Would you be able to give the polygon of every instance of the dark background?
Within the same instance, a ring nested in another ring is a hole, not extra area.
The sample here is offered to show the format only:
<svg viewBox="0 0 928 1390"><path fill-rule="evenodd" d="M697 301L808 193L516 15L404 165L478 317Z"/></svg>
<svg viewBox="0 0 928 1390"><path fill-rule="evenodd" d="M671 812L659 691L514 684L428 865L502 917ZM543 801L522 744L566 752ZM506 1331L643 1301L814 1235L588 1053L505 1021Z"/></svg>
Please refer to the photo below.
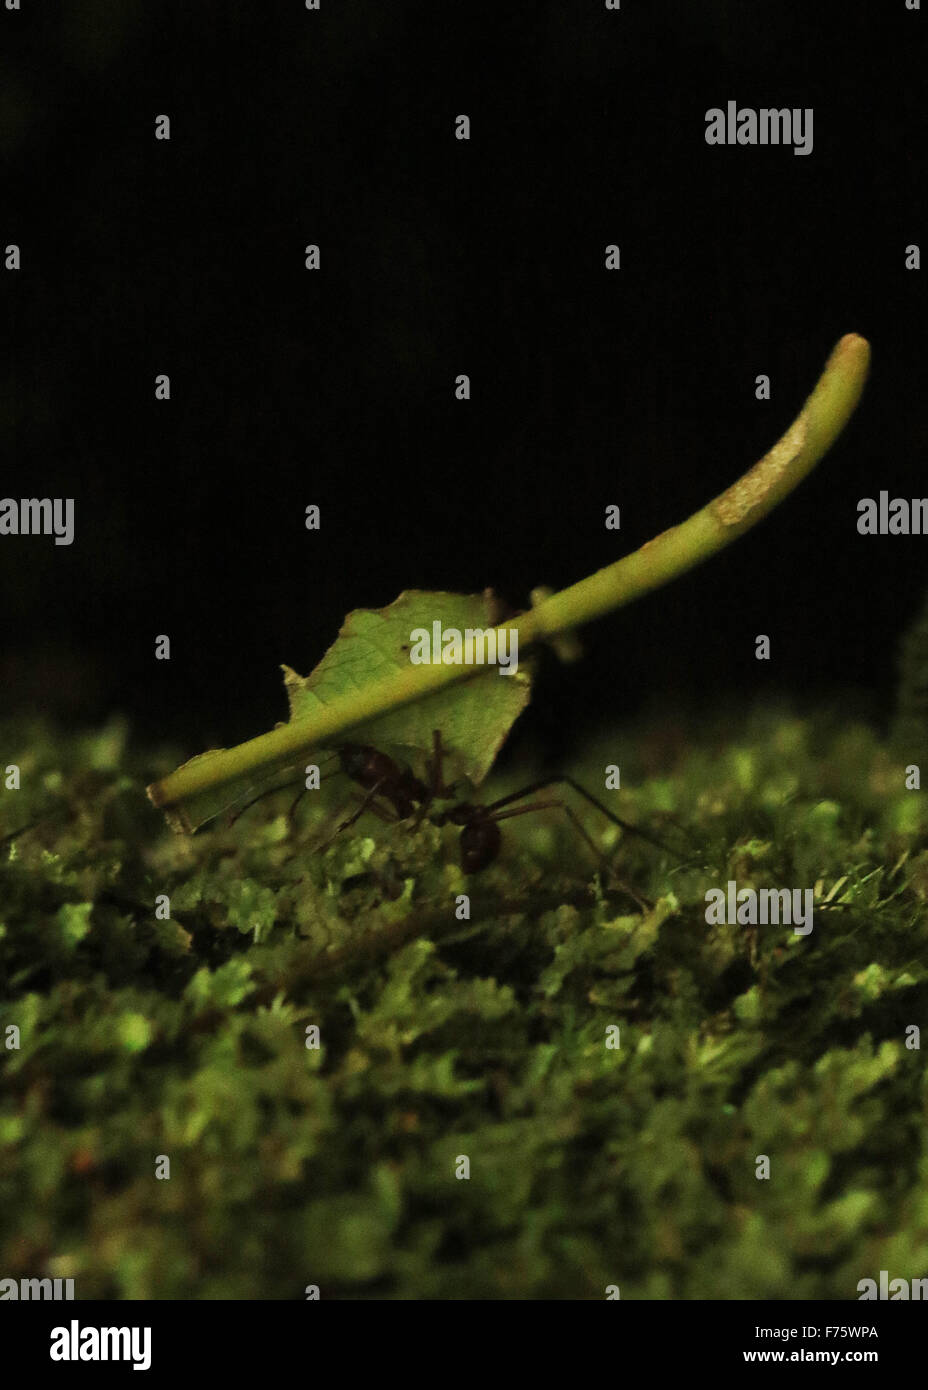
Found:
<svg viewBox="0 0 928 1390"><path fill-rule="evenodd" d="M0 676L5 709L44 709L73 722L124 711L138 736L176 738L188 753L255 735L286 715L278 663L309 671L353 607L381 607L407 587L478 591L490 583L516 608L539 582L560 589L681 520L741 475L786 429L842 333L859 331L873 342L873 375L857 417L814 477L753 533L691 575L587 629L585 662L549 671L526 725L560 757L598 721L634 714L656 699L692 708L780 689L797 698L855 687L878 720L891 712L896 639L923 600L928 537L858 537L856 502L865 495L925 495L924 272L904 271L904 245L925 242L925 14L906 12L903 0L781 3L576 3L380 0L275 3L24 3L19 14L0 10L0 243L20 243L24 269L0 275L4 354L0 385L0 494L76 498L76 539L70 549L33 536L0 541ZM705 110L731 99L743 106L814 107L814 152L705 145ZM306 243L322 245L322 272L304 270ZM322 506L322 532L304 530L304 507ZM772 636L773 661L754 660L758 632ZM172 401L154 401L154 377L171 375ZM472 401L454 400L456 373L471 375ZM621 505L621 533L604 530L604 507ZM605 272L604 247L619 243L623 269ZM772 401L755 401L754 377L772 376ZM158 633L171 635L172 661L153 660ZM171 115L172 141L153 139L157 114ZM470 143L453 139L459 112L472 119Z"/></svg>

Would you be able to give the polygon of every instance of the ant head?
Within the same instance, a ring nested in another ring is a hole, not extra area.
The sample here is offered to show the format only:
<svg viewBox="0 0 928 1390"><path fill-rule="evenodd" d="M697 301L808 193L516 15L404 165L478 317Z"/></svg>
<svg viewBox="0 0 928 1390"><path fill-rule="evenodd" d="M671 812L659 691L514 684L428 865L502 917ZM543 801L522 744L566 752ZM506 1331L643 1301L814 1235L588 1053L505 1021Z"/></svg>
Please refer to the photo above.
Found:
<svg viewBox="0 0 928 1390"><path fill-rule="evenodd" d="M366 770L371 749L367 747L355 744L343 744L337 750L343 772L352 779L356 779Z"/></svg>
<svg viewBox="0 0 928 1390"><path fill-rule="evenodd" d="M368 790L379 784L392 784L401 774L399 767L389 756L370 746L353 744L344 744L339 747L338 752L343 772L351 779Z"/></svg>

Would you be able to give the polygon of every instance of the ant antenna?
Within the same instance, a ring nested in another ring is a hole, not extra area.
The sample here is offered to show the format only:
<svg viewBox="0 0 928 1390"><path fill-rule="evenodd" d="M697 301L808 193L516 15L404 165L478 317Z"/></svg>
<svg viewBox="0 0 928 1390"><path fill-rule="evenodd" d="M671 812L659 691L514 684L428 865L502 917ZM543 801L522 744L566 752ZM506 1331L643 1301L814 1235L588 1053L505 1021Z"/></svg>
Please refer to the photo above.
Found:
<svg viewBox="0 0 928 1390"><path fill-rule="evenodd" d="M287 780L266 788L237 809L230 816L227 822L227 829L235 824L244 812L268 796L274 793L296 785L303 782L303 773L299 777ZM292 824L292 819L296 808L307 789L304 784L291 805L287 815L288 823ZM338 756L333 750L324 750L328 756Z"/></svg>

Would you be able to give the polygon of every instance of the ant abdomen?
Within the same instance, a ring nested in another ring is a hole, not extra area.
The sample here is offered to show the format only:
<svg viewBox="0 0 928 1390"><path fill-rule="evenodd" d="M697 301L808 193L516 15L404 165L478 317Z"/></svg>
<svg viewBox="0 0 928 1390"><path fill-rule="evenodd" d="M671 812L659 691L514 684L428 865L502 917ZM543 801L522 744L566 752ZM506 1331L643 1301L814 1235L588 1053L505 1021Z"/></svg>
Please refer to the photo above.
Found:
<svg viewBox="0 0 928 1390"><path fill-rule="evenodd" d="M468 874L478 872L497 859L501 844L501 832L496 822L488 818L480 817L463 826L460 836L460 860L463 871Z"/></svg>

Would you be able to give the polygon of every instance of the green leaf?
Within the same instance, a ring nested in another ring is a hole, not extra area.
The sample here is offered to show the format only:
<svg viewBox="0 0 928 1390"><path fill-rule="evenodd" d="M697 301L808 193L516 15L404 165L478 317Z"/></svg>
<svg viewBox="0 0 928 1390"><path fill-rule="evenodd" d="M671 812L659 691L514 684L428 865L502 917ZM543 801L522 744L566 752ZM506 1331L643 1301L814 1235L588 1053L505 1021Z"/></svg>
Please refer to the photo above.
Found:
<svg viewBox="0 0 928 1390"><path fill-rule="evenodd" d="M530 610L501 625L517 635L520 653L537 641L556 645L558 639L679 576L740 537L766 515L802 481L838 436L857 404L869 369L870 345L856 334L847 334L837 343L813 392L782 439L737 482L683 522L669 528L643 546L555 595L536 591L538 600ZM359 647L357 661L346 661L342 650L335 665L344 664L345 687L337 694L327 675L312 711L231 749L212 751L192 760L147 790L174 829L190 831L252 790L259 791L303 761L311 748L336 748L350 732L352 742L385 726L379 721L415 702L426 703L451 685L474 688L473 708L481 707L498 671L474 675L474 667L432 663L418 666L392 659L374 643L378 666L368 670ZM492 713L485 727L482 716L475 722L463 715L460 726L468 733L466 744L451 744L455 754L467 759L466 748L476 746L473 769L486 770L486 749L502 743ZM462 695L456 694L451 705L435 705L412 725L399 721L394 729L421 751L435 726L437 709L447 715ZM493 623L488 614L475 627ZM431 596L459 600L462 596Z"/></svg>
<svg viewBox="0 0 928 1390"><path fill-rule="evenodd" d="M224 811L247 803L261 794L302 780L304 768L322 753L345 742L366 744L408 763L424 778L434 730L440 731L444 753L443 772L446 783L466 777L473 787L483 781L515 720L530 700L531 669L521 662L513 675L502 675L499 667L473 668L477 673L472 680L438 689L434 693L354 726L347 737L305 749L297 763L291 755L201 789L163 809L173 829L189 833ZM302 678L287 666L282 666L292 722L311 720L330 707L345 703L382 679L414 669L409 658L411 631L440 622L443 630L491 629L496 620L493 594L465 595L444 592L406 591L384 609L354 611L347 616L337 638L310 675ZM183 769L228 758L228 750L216 749L192 758Z"/></svg>
<svg viewBox="0 0 928 1390"><path fill-rule="evenodd" d="M503 676L499 668L489 668L484 679L445 689L360 724L351 731L350 741L407 757L420 777L425 773L425 758L431 753L433 731L440 731L446 758L445 774L448 781L464 776L476 787L485 779L512 725L530 699L530 672L522 665L512 676ZM431 632L433 621L439 621L443 630L491 629L495 620L491 596L409 590L382 610L359 609L348 615L338 637L313 672L304 678L283 667L292 720L314 716L332 702L355 693L369 683L409 665L410 633L420 627Z"/></svg>
<svg viewBox="0 0 928 1390"><path fill-rule="evenodd" d="M220 779L179 798L174 804L162 804L155 789L150 787L147 792L155 805L161 806L171 830L181 833L191 833L224 811L241 808L260 795L281 787L294 785L309 754L296 763L292 757L275 760L263 768L230 776L222 775ZM212 749L189 760L176 771L185 772L212 764L219 770L225 769L228 749Z"/></svg>

